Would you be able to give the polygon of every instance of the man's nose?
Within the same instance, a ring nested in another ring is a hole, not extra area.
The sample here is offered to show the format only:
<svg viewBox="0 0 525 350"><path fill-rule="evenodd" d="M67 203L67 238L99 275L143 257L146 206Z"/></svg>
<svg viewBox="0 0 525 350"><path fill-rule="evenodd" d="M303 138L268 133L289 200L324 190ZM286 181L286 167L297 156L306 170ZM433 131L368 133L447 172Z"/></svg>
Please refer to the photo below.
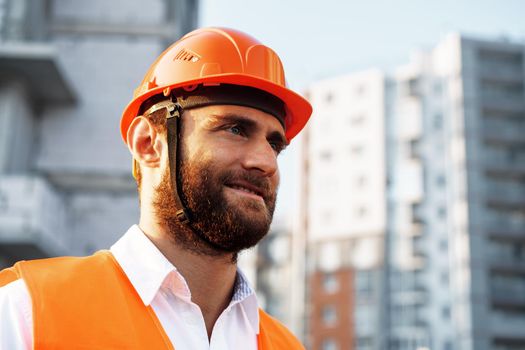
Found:
<svg viewBox="0 0 525 350"><path fill-rule="evenodd" d="M243 159L243 167L248 170L257 170L265 176L271 177L277 172L278 168L277 158L276 154L274 150L267 140L262 141L254 141L250 143L249 147L246 147Z"/></svg>

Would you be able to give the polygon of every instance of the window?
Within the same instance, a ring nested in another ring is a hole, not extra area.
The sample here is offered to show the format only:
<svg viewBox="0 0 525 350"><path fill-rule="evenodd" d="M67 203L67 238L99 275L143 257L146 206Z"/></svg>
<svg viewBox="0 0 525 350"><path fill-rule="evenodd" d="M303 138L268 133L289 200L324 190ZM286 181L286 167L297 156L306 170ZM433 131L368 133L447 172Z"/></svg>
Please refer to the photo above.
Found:
<svg viewBox="0 0 525 350"><path fill-rule="evenodd" d="M522 53L518 51L516 52L510 52L498 50L492 50L483 48L478 51L479 58L482 63L487 64L502 65L521 66L523 59Z"/></svg>
<svg viewBox="0 0 525 350"><path fill-rule="evenodd" d="M335 306L331 305L328 305L323 307L322 312L322 316L323 324L326 326L330 326L330 327L335 325L337 321L337 315Z"/></svg>
<svg viewBox="0 0 525 350"><path fill-rule="evenodd" d="M520 244L514 244L512 254L513 260L518 261L525 261L525 246Z"/></svg>
<svg viewBox="0 0 525 350"><path fill-rule="evenodd" d="M508 162L512 163L517 161L522 151L517 147L508 147L506 150L506 157L508 161Z"/></svg>
<svg viewBox="0 0 525 350"><path fill-rule="evenodd" d="M373 289L372 284L372 276L371 272L367 271L357 271L355 275L355 286L356 294L360 295L364 294L366 295L371 294Z"/></svg>
<svg viewBox="0 0 525 350"><path fill-rule="evenodd" d="M447 286L449 285L449 276L448 272L444 271L445 272L442 272L440 276L440 280L442 285Z"/></svg>
<svg viewBox="0 0 525 350"><path fill-rule="evenodd" d="M368 350L373 348L373 344L372 339L371 337L357 337L355 346L355 350Z"/></svg>
<svg viewBox="0 0 525 350"><path fill-rule="evenodd" d="M522 82L512 83L504 83L489 81L482 81L481 86L482 97L487 98L522 98L524 89Z"/></svg>
<svg viewBox="0 0 525 350"><path fill-rule="evenodd" d="M332 153L329 151L325 150L325 151L320 152L320 156L321 160L326 161L330 161L332 157Z"/></svg>
<svg viewBox="0 0 525 350"><path fill-rule="evenodd" d="M329 338L322 340L322 344L321 346L322 350L338 350L338 348L337 344L334 339Z"/></svg>
<svg viewBox="0 0 525 350"><path fill-rule="evenodd" d="M7 196L7 194L5 194L0 191L0 212L7 212L8 209L9 199Z"/></svg>
<svg viewBox="0 0 525 350"><path fill-rule="evenodd" d="M412 221L415 223L424 223L423 214L423 208L421 203L416 202L411 204L412 216Z"/></svg>
<svg viewBox="0 0 525 350"><path fill-rule="evenodd" d="M357 86L355 90L355 94L356 96L360 96L364 95L365 91L366 91L365 86L364 86L360 84L360 85Z"/></svg>
<svg viewBox="0 0 525 350"><path fill-rule="evenodd" d="M445 320L449 320L451 316L451 310L449 306L444 306L442 309L442 318Z"/></svg>
<svg viewBox="0 0 525 350"><path fill-rule="evenodd" d="M436 184L440 187L441 187L445 186L446 182L445 176L443 174L436 176Z"/></svg>
<svg viewBox="0 0 525 350"><path fill-rule="evenodd" d="M327 273L323 275L323 287L324 291L328 293L332 293L336 292L339 288L339 282L336 276L332 273Z"/></svg>
<svg viewBox="0 0 525 350"><path fill-rule="evenodd" d="M358 126L363 124L365 120L365 116L361 114L356 114L358 115L353 115L349 117L349 121L352 126Z"/></svg>
<svg viewBox="0 0 525 350"><path fill-rule="evenodd" d="M442 207L439 207L437 212L438 216L438 217L442 219L446 217L446 208L441 206Z"/></svg>
<svg viewBox="0 0 525 350"><path fill-rule="evenodd" d="M411 96L419 96L420 92L420 82L418 78L412 78L407 81L407 86L408 94Z"/></svg>
<svg viewBox="0 0 525 350"><path fill-rule="evenodd" d="M441 96L443 91L443 86L442 82L436 81L433 85L434 94L438 96L437 97Z"/></svg>
<svg viewBox="0 0 525 350"><path fill-rule="evenodd" d="M421 140L419 139L414 139L409 141L408 146L410 154L410 157L414 159L419 159L421 156Z"/></svg>
<svg viewBox="0 0 525 350"><path fill-rule="evenodd" d="M276 235L267 238L272 238L268 242L268 254L271 260L271 262L275 264L275 266L284 265L289 261L291 248L290 245L290 237L283 235Z"/></svg>
<svg viewBox="0 0 525 350"><path fill-rule="evenodd" d="M331 209L327 209L323 211L322 215L322 219L324 223L330 223L332 221L333 213Z"/></svg>
<svg viewBox="0 0 525 350"><path fill-rule="evenodd" d="M364 187L364 186L366 183L366 177L362 175L357 177L356 182L357 187Z"/></svg>
<svg viewBox="0 0 525 350"><path fill-rule="evenodd" d="M364 206L360 206L356 208L356 216L359 217L364 217L367 213L368 211L366 207Z"/></svg>
<svg viewBox="0 0 525 350"><path fill-rule="evenodd" d="M434 129L439 130L442 128L443 120L443 115L440 113L438 113L434 115L433 125Z"/></svg>
<svg viewBox="0 0 525 350"><path fill-rule="evenodd" d="M363 152L363 146L359 145L353 145L350 150L352 154L358 156L356 155L361 155Z"/></svg>
<svg viewBox="0 0 525 350"><path fill-rule="evenodd" d="M320 246L319 255L319 266L321 270L328 271L333 271L339 268L342 262L340 245L336 242L325 242Z"/></svg>

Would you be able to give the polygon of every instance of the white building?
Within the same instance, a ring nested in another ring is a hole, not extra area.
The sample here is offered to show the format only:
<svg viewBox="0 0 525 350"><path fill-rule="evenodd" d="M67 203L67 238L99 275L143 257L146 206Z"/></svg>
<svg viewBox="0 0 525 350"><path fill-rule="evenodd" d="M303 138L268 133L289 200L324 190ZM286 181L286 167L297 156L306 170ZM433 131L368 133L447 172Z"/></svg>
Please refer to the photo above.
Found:
<svg viewBox="0 0 525 350"><path fill-rule="evenodd" d="M324 293L312 285L307 292L308 308L311 314L315 309L336 310L335 322L328 313L321 313L326 320L318 320L309 316L311 325L307 325L311 334L310 345L317 350L316 344L321 344L321 349L343 349L352 344L340 344L345 337L345 332L351 332L356 348L377 348L381 340L381 325L383 278L384 243L387 226L386 206L385 107L385 77L380 71L372 70L319 82L306 92L314 108L314 113L303 139L305 143L303 155L304 167L304 218L309 250L307 274L312 277L316 271L322 271L327 281L338 275L344 276L348 268L355 270L354 293L348 296L354 305L353 329L342 330L339 322L344 322L345 316L336 314L344 309L325 300L317 300L314 294L324 299ZM338 334L327 335L330 328L339 328ZM313 328L323 327L326 323L326 333ZM337 281L335 285L342 285L344 281Z"/></svg>
<svg viewBox="0 0 525 350"><path fill-rule="evenodd" d="M307 184L307 234L311 243L321 241L326 245L344 236L366 247L362 250L330 248L327 253L315 252L321 263L309 268L336 268L345 261L336 257L343 256L358 271L374 266L383 266L383 278L376 283L382 297L375 310L380 328L371 341L361 341L368 336L359 330L359 300L355 301L355 349L431 349L456 350L525 349L525 182L525 45L499 41L482 41L451 34L432 50L415 54L410 63L385 76L378 72L365 72L315 83L309 90L315 113L309 128L305 157L308 161Z"/></svg>

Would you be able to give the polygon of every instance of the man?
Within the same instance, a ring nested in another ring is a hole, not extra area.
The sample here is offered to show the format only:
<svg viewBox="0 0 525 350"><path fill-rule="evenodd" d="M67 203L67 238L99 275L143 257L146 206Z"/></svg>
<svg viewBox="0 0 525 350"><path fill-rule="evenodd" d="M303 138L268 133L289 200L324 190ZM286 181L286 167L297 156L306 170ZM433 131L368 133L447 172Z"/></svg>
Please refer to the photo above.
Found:
<svg viewBox="0 0 525 350"><path fill-rule="evenodd" d="M281 62L273 51L246 34L230 29L206 28L191 32L170 47L154 62L122 116L121 133L133 157L133 172L138 184L141 210L139 224L134 226L108 251L101 251L83 259L69 257L20 262L0 273L0 346L7 349L70 349L302 349L295 337L278 322L258 308L256 297L236 265L237 253L255 245L268 232L274 209L279 178L277 156L306 123L311 113L311 107L307 101L287 88Z"/></svg>

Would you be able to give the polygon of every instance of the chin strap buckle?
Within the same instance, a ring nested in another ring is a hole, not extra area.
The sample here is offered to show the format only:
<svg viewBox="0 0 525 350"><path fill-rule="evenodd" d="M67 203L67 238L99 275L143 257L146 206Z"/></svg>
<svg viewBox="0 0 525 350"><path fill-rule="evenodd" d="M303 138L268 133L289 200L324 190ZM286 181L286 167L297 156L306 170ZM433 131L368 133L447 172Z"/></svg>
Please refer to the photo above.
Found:
<svg viewBox="0 0 525 350"><path fill-rule="evenodd" d="M173 101L170 99L168 99L157 103L153 105L144 112L143 115L149 115L161 109L165 108L168 112L167 116L165 117L168 119L175 117L181 117L182 115L182 107L177 101Z"/></svg>
<svg viewBox="0 0 525 350"><path fill-rule="evenodd" d="M168 113L169 114L165 117L168 119L174 118L180 118L182 115L182 106L178 103L174 103L172 102L166 106Z"/></svg>
<svg viewBox="0 0 525 350"><path fill-rule="evenodd" d="M183 209L176 211L176 216L180 223L185 224L189 223L189 217L187 212Z"/></svg>

